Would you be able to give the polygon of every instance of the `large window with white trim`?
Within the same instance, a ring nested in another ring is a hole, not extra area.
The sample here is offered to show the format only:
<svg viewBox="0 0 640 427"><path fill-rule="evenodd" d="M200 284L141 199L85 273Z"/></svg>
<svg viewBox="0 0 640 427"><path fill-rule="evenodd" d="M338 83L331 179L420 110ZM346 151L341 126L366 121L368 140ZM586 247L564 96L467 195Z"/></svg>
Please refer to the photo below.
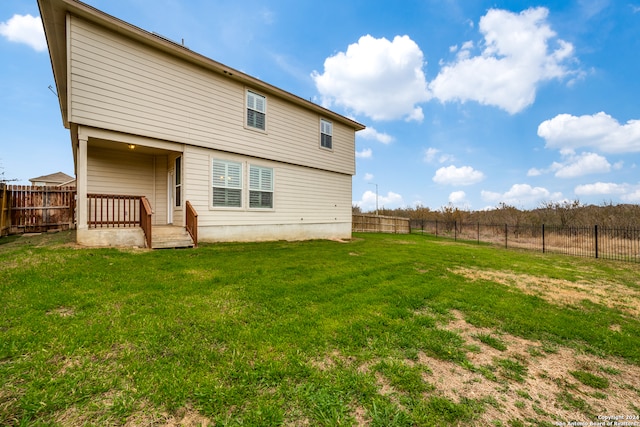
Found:
<svg viewBox="0 0 640 427"><path fill-rule="evenodd" d="M242 207L242 163L219 160L213 160L212 165L212 186L213 188L212 207Z"/></svg>
<svg viewBox="0 0 640 427"><path fill-rule="evenodd" d="M273 169L269 168L251 165L249 167L249 207L254 208L273 209Z"/></svg>
<svg viewBox="0 0 640 427"><path fill-rule="evenodd" d="M253 128L261 130L266 130L266 97L251 91L247 89L246 96L246 106L247 110L246 121L247 126Z"/></svg>
<svg viewBox="0 0 640 427"><path fill-rule="evenodd" d="M328 121L324 119L320 119L320 124L321 137L320 144L322 148L332 149L332 122Z"/></svg>

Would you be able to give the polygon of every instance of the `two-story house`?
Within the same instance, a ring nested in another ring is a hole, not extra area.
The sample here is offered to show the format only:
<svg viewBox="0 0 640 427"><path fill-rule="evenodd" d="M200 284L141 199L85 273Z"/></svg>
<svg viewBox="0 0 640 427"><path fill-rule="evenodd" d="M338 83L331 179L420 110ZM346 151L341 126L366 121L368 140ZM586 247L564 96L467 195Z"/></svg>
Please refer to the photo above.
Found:
<svg viewBox="0 0 640 427"><path fill-rule="evenodd" d="M242 241L347 238L351 236L351 184L355 169L355 133L365 126L332 111L196 53L184 46L139 28L75 0L38 0L48 45L64 126L69 129L77 177L77 242L90 245L148 245L160 229L169 225L191 228L197 213L197 238L201 241Z"/></svg>

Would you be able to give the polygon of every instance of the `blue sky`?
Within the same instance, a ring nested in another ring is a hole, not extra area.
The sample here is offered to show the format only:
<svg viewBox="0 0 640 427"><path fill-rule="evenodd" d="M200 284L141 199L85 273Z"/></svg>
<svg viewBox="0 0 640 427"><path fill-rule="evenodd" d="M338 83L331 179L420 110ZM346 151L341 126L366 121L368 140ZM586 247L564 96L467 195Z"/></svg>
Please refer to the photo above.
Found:
<svg viewBox="0 0 640 427"><path fill-rule="evenodd" d="M640 0L485 1L481 0L323 1L286 0L229 2L206 0L86 0L88 4L142 28L185 43L190 49L359 121L369 128L357 135L357 173L353 179L353 201L367 211L375 208L377 184L379 206L390 208L421 205L436 209L449 204L465 209L480 210L503 203L530 210L543 203L579 200L584 204L640 203ZM68 131L63 128L56 97L48 87L54 83L35 0L1 0L0 5L0 109L0 165L5 178L28 184L28 178L59 171L74 175Z"/></svg>

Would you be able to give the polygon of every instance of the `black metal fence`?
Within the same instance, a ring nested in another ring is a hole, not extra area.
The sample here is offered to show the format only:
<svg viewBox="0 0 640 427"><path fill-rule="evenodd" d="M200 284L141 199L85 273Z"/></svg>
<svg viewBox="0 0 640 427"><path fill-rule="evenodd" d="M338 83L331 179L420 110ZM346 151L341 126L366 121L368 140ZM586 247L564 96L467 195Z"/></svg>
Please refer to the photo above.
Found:
<svg viewBox="0 0 640 427"><path fill-rule="evenodd" d="M418 220L411 220L411 233L421 233L461 240L481 242L499 245L509 248L515 248L565 254L574 256L600 258L633 262L640 262L640 228L616 228L595 226L587 227L559 226L549 225L521 225L465 223Z"/></svg>

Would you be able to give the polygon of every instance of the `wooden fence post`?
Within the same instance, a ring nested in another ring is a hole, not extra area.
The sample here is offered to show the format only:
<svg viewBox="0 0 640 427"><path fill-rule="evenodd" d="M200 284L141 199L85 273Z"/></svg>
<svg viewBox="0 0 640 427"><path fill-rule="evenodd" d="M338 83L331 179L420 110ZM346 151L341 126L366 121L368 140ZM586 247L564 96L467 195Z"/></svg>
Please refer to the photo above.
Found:
<svg viewBox="0 0 640 427"><path fill-rule="evenodd" d="M0 183L0 236L5 235L5 230L9 230L8 229L10 225L8 220L9 216L9 202L7 192L7 187L5 183Z"/></svg>

